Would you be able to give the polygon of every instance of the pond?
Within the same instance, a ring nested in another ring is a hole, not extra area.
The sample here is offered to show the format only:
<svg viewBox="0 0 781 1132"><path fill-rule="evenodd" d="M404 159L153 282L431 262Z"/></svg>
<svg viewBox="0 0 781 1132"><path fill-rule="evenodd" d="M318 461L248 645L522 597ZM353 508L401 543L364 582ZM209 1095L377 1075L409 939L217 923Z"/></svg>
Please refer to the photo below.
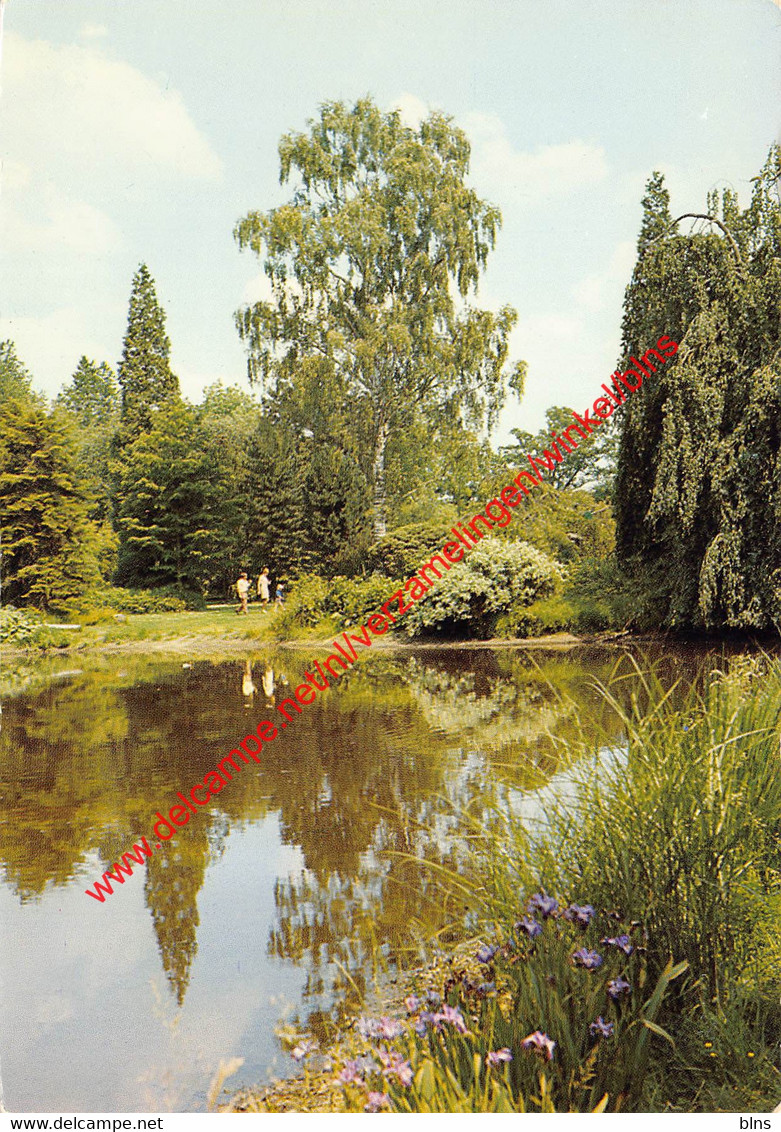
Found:
<svg viewBox="0 0 781 1132"><path fill-rule="evenodd" d="M245 1059L229 1086L263 1082L294 1071L274 1032L282 1019L321 1033L328 1019L355 1008L372 986L375 959L389 969L420 960L420 942L464 914L441 890L433 864L456 865L474 817L511 796L529 804L557 772L567 740L583 725L620 747L620 726L592 682L607 679L616 665L626 673L622 694L643 694L627 650L578 648L567 650L424 649L372 654L313 704L183 828L102 903L85 895L86 888L151 829L156 811L166 812L179 792L197 782L302 680L308 654L279 649L220 664L123 656L58 661L7 675L0 739L0 922L2 1021L0 1056L6 1106L12 1111L185 1111L202 1109L209 1081L221 1058ZM715 652L677 649L660 655L665 680L688 684L720 662Z"/></svg>

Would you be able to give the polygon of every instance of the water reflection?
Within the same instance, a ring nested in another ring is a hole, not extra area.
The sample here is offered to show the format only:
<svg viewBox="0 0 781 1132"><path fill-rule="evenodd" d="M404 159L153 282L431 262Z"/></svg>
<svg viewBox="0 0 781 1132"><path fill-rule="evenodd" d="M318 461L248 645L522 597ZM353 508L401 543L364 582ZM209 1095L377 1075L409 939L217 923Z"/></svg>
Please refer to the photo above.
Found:
<svg viewBox="0 0 781 1132"><path fill-rule="evenodd" d="M303 681L306 655L278 652L220 665L153 662L148 658L92 661L63 681L33 679L6 703L0 745L0 851L6 888L20 905L38 904L42 931L56 934L59 892L74 893L71 931L81 933L83 924L105 924L110 944L120 952L151 923L159 962L176 1008L184 1008L206 1049L211 1040L202 998L186 1003L198 969L200 994L227 987L224 954L211 948L198 967L199 936L221 935L225 955L251 922L255 937L239 951L231 986L244 989L238 1048L220 1048L220 1026L214 1028L214 1053L246 1056L248 1079L261 1075L267 1066L252 1057L254 1044L272 1049L273 1011L258 1004L287 966L303 971L294 1007L302 1022L316 1028L330 1015L352 1009L372 976L372 962L380 952L388 964L406 962L421 941L463 915L458 895L427 862L457 871L468 867L468 827L510 792L529 795L560 769L563 752L585 722L599 740L620 740L619 724L593 682L608 679L617 661L614 650L581 650L565 654L447 650L370 656L294 720L296 724L265 749L262 763L244 768L203 811L146 862L142 909L133 903L131 881L93 914L82 891L138 839L150 833L156 810L167 812L178 791L201 779L256 722L271 715L275 700ZM63 1059L75 1058L74 1108L143 1107L131 1071L124 1081L116 1053L106 1052L104 1066L79 1065L78 1048L93 1020L86 1008L68 1023ZM44 1072L19 1052L11 1104L19 1110L41 1110ZM34 975L53 987L63 981L83 994L89 969L75 969L53 951L49 968ZM667 679L693 680L714 661L679 653L666 657ZM627 674L619 695L645 695L629 661L618 659ZM97 1104L93 1083L96 1069L113 1081ZM139 1024L152 1052L154 1019ZM149 996L141 983L135 993L142 1016ZM66 1099L45 1094L50 1108L63 1108ZM205 882L211 871L220 877L219 891ZM31 1023L21 1016L7 1033ZM111 1024L122 1032L123 1018L117 1014ZM260 929L258 908L269 906Z"/></svg>

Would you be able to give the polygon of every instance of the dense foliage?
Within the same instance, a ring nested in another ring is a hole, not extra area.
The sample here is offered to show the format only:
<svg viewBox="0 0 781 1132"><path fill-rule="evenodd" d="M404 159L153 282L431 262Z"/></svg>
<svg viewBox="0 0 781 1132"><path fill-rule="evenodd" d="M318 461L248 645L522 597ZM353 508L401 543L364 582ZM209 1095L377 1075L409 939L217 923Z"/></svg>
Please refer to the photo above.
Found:
<svg viewBox="0 0 781 1132"><path fill-rule="evenodd" d="M644 381L643 393L627 403L620 443L616 491L617 545L621 560L639 582L642 595L636 618L642 623L681 627L764 628L781 624L781 382L781 310L778 299L781 276L781 210L776 183L781 172L781 149L775 145L755 182L750 205L742 211L732 190L708 198L708 218L695 222L703 230L682 235L671 215L662 176L657 173L648 184L636 267L624 301L623 362L641 355L664 332L681 345L674 364L660 368Z"/></svg>
<svg viewBox="0 0 781 1132"><path fill-rule="evenodd" d="M236 324L250 351L250 373L278 391L294 385L298 396L315 403L327 397L329 412L340 412L373 492L374 537L385 535L387 500L386 467L389 446L406 429L425 421L431 429L444 421L480 423L495 416L509 378L519 389L523 367L507 373L508 336L517 316L509 306L495 313L470 306L465 300L476 287L502 220L498 210L477 197L466 184L471 147L464 133L446 116L435 111L416 129L403 125L399 111L384 113L367 97L349 108L344 103L326 103L306 133L287 134L280 142L281 182L294 181L293 199L267 213L251 212L235 228L239 245L262 256L273 297L239 311Z"/></svg>

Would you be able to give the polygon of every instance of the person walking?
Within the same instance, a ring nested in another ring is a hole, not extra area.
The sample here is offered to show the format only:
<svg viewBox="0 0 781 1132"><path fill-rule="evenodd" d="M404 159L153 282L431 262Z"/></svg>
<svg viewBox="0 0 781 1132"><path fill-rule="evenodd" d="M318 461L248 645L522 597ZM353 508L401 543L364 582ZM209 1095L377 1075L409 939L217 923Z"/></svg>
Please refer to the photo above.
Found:
<svg viewBox="0 0 781 1132"><path fill-rule="evenodd" d="M279 581L276 586L275 599L275 603L278 605L282 605L284 601L284 583L281 581Z"/></svg>
<svg viewBox="0 0 781 1132"><path fill-rule="evenodd" d="M264 567L257 581L257 594L264 606L268 605L270 601L269 572L268 568Z"/></svg>
<svg viewBox="0 0 781 1132"><path fill-rule="evenodd" d="M250 588L248 577L246 572L242 571L238 579L235 584L236 591L241 605L236 609L236 613L248 615L248 596Z"/></svg>

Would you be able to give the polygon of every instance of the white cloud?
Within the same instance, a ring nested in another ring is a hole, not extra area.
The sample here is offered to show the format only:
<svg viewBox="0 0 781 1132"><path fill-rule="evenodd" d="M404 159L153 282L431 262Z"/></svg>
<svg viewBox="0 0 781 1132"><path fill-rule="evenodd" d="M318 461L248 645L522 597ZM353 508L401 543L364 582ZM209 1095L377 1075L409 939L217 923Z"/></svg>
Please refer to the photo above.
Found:
<svg viewBox="0 0 781 1132"><path fill-rule="evenodd" d="M577 303L592 312L603 310L610 302L619 302L632 273L636 256L636 247L632 241L623 241L616 246L604 270L586 277L574 288L574 296Z"/></svg>
<svg viewBox="0 0 781 1132"><path fill-rule="evenodd" d="M48 173L67 162L67 177L74 182L97 179L126 185L128 172L157 177L171 173L195 179L217 179L221 174L221 161L192 120L178 91L168 90L127 63L109 56L96 46L56 45L41 40L31 41L12 33L7 36L4 84L4 147L13 157Z"/></svg>
<svg viewBox="0 0 781 1132"><path fill-rule="evenodd" d="M392 108L400 110L402 121L405 125L417 129L430 112L430 108L425 101L408 92L405 92L392 102Z"/></svg>
<svg viewBox="0 0 781 1132"><path fill-rule="evenodd" d="M118 249L122 242L120 231L112 220L102 211L83 201L60 198L50 189L45 193L46 203L43 209L44 217L30 222L13 209L7 210L4 220L4 247L44 253L63 247L77 251L81 255L103 255Z"/></svg>
<svg viewBox="0 0 781 1132"><path fill-rule="evenodd" d="M501 188L503 196L512 195L534 198L571 193L584 186L600 183L609 175L604 148L578 139L564 143L539 147L534 153L515 149L499 116L471 111L458 122L465 131L472 145L471 173L481 187L490 187L492 196L497 196L497 187ZM400 110L404 124L417 128L434 107L410 92L404 92L390 104Z"/></svg>
<svg viewBox="0 0 781 1132"><path fill-rule="evenodd" d="M472 143L472 172L478 180L500 185L512 194L535 198L570 193L586 185L598 184L608 175L608 169L603 148L578 139L561 144L540 147L532 154L514 148L499 116L473 112L466 116L463 125Z"/></svg>
<svg viewBox="0 0 781 1132"><path fill-rule="evenodd" d="M105 38L108 34L108 28L104 25L87 22L82 25L79 33L82 38L89 39L96 39Z"/></svg>

